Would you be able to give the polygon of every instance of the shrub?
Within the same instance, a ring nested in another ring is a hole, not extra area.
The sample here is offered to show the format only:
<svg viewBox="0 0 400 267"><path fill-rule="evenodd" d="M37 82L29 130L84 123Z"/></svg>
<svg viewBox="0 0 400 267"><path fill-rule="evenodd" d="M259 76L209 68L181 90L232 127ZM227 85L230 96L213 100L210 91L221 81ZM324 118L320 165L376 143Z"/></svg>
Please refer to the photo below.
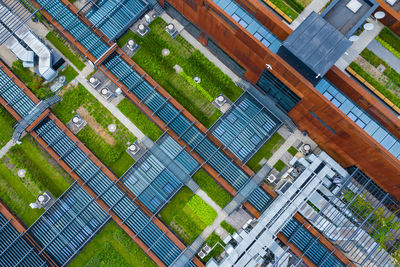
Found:
<svg viewBox="0 0 400 267"><path fill-rule="evenodd" d="M217 212L213 209L202 199L197 195L195 195L188 201L187 206L192 210L194 214L200 218L206 225L211 225L217 216Z"/></svg>
<svg viewBox="0 0 400 267"><path fill-rule="evenodd" d="M225 220L221 222L221 227L225 229L230 235L234 234L236 231L236 229L232 226L229 224L225 221Z"/></svg>

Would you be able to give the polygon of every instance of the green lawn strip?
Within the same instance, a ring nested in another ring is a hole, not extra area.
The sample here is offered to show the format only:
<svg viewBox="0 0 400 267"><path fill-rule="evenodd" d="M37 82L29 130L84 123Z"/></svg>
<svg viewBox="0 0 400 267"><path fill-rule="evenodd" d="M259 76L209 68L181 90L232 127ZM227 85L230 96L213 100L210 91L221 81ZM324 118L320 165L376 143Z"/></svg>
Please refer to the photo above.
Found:
<svg viewBox="0 0 400 267"><path fill-rule="evenodd" d="M225 229L230 235L234 234L236 231L236 229L225 221L222 221L221 223L221 227Z"/></svg>
<svg viewBox="0 0 400 267"><path fill-rule="evenodd" d="M295 147L291 146L288 150L289 153L293 156L295 156L298 152L298 151Z"/></svg>
<svg viewBox="0 0 400 267"><path fill-rule="evenodd" d="M200 198L196 195L187 187L183 187L168 204L161 210L160 215L162 220L187 244L191 244L203 230L207 227L207 223L215 219L216 212L210 207Z"/></svg>
<svg viewBox="0 0 400 267"><path fill-rule="evenodd" d="M33 192L27 188L25 183L19 177L6 167L6 165L0 162L0 198L12 211L16 213L23 222L28 226L29 226L45 211L41 209L31 209L29 206L30 203L35 202L37 196L37 192Z"/></svg>
<svg viewBox="0 0 400 267"><path fill-rule="evenodd" d="M117 108L136 126L147 136L154 141L156 141L162 134L162 132L160 128L143 113L132 103L129 99L125 98L117 105Z"/></svg>
<svg viewBox="0 0 400 267"><path fill-rule="evenodd" d="M222 208L224 208L232 199L232 198L223 188L218 185L216 181L212 178L202 169L201 169L193 176L193 180L199 185L201 189L205 191L210 198L218 205Z"/></svg>
<svg viewBox="0 0 400 267"><path fill-rule="evenodd" d="M216 244L219 242L219 245L215 246L215 248L206 256L201 260L202 262L206 263L212 258L214 258L220 255L224 250L223 246L225 245L219 236L214 232L206 239L206 242L211 248ZM203 244L202 248L204 246Z"/></svg>
<svg viewBox="0 0 400 267"><path fill-rule="evenodd" d="M377 90L381 93L395 105L400 108L400 98L392 92L386 88L386 86L382 84L373 77L366 72L361 66L354 62L353 61L350 65L351 70L352 69L369 83Z"/></svg>
<svg viewBox="0 0 400 267"><path fill-rule="evenodd" d="M3 106L0 106L0 148L2 148L5 144L11 140L13 132L14 131L13 126L16 122L15 120L8 112Z"/></svg>
<svg viewBox="0 0 400 267"><path fill-rule="evenodd" d="M46 39L50 41L60 52L80 70L82 70L85 66L84 61L83 63L83 58L74 51L73 52L71 47L63 37L59 35L56 31L51 31L46 35Z"/></svg>
<svg viewBox="0 0 400 267"><path fill-rule="evenodd" d="M77 109L82 106L87 110L90 114L107 132L110 135L115 139L116 142L113 146L107 143L91 128L88 125L77 134L77 136L96 156L116 174L118 175L125 172L134 162L132 158L127 154L126 149L128 145L136 140L136 137L100 103L85 89L83 85L79 84L76 88L67 91L63 96L63 100L55 105L53 109L54 113L58 116L63 123L70 121L75 114ZM107 130L109 124L116 124L117 131L112 133Z"/></svg>
<svg viewBox="0 0 400 267"><path fill-rule="evenodd" d="M283 144L285 140L284 141L283 137L276 132L259 150L247 163L247 166L253 170L255 172L256 172L262 167L259 163L263 158L267 159L267 160L272 157L273 153Z"/></svg>
<svg viewBox="0 0 400 267"><path fill-rule="evenodd" d="M61 71L60 71L59 75L64 75L66 78L66 84L67 84L78 76L78 72L71 66L66 66L68 67Z"/></svg>
<svg viewBox="0 0 400 267"><path fill-rule="evenodd" d="M281 171L286 167L286 165L282 160L278 160L273 167L280 172Z"/></svg>
<svg viewBox="0 0 400 267"><path fill-rule="evenodd" d="M133 56L133 60L137 63L181 104L203 124L207 127L211 126L220 115L219 111L211 104L212 99L223 93L232 100L237 99L243 91L233 83L231 79L180 36L173 40L164 30L166 24L160 17L150 24L151 32L142 38L132 32L128 32L125 36L121 38L119 45L121 46L129 39L134 39L141 47L137 53ZM177 64L183 68L184 74L177 74L173 66ZM200 86L195 86L192 81L194 76L200 77L201 81ZM170 55L165 57L161 55L161 51L165 48L170 49Z"/></svg>
<svg viewBox="0 0 400 267"><path fill-rule="evenodd" d="M284 13L292 19L296 19L301 12L297 12L289 5L282 0L269 0Z"/></svg>
<svg viewBox="0 0 400 267"><path fill-rule="evenodd" d="M206 203L202 198L197 195L195 195L188 201L187 205L193 212L196 216L200 218L207 226L212 224L215 219L217 216L217 212Z"/></svg>
<svg viewBox="0 0 400 267"><path fill-rule="evenodd" d="M386 27L382 29L377 38L378 42L379 40L379 39L384 41L388 46L392 48L391 50L398 51L396 52L400 53L400 39L396 34L392 32L389 28Z"/></svg>
<svg viewBox="0 0 400 267"><path fill-rule="evenodd" d="M146 266L151 267L156 265L144 252L123 230L119 228L115 222L111 221L106 225L74 259L69 265L70 267L87 266Z"/></svg>

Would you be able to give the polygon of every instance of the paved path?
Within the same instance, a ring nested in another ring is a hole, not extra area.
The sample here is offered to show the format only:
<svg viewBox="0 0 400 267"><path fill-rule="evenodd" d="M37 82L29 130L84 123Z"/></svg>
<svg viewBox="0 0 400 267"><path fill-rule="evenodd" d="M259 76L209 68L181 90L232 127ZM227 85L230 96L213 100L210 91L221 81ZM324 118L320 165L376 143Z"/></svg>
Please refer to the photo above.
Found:
<svg viewBox="0 0 400 267"><path fill-rule="evenodd" d="M369 19L366 20L374 25L374 26L373 30L369 31L364 30L359 37L359 39L355 42L352 45L342 56L335 64L338 68L344 71L350 64L375 38L379 33L384 26L381 23L369 18Z"/></svg>
<svg viewBox="0 0 400 267"><path fill-rule="evenodd" d="M4 157L10 149L12 147L17 143L15 141L11 139L9 142L0 149L0 159Z"/></svg>
<svg viewBox="0 0 400 267"><path fill-rule="evenodd" d="M126 128L130 131L141 141L146 139L146 138L145 134L138 129L118 108L108 101L101 96L88 82L85 75L88 71L89 74L91 72L90 68L92 68L88 66L78 75L79 76L75 79L84 86L96 99L116 117Z"/></svg>
<svg viewBox="0 0 400 267"><path fill-rule="evenodd" d="M206 58L212 62L223 72L227 75L235 82L242 80L231 70L213 54L196 39L189 33L188 33L178 21L172 18L165 12L160 16L168 23L173 23L176 27L179 32L180 35L189 42L192 46L200 51Z"/></svg>
<svg viewBox="0 0 400 267"><path fill-rule="evenodd" d="M303 11L289 26L291 29L295 30L313 11L318 13L319 12L320 12L325 5L330 1L328 0L313 0Z"/></svg>
<svg viewBox="0 0 400 267"><path fill-rule="evenodd" d="M375 54L382 59L389 65L399 73L400 73L400 59L384 47L375 39L366 47L370 50Z"/></svg>

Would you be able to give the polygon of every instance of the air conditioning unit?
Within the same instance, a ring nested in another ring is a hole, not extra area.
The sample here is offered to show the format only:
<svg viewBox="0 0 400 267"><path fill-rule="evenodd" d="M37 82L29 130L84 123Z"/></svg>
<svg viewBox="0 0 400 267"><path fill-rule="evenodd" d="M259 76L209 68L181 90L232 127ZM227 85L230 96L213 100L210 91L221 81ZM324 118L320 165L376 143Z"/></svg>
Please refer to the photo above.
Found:
<svg viewBox="0 0 400 267"><path fill-rule="evenodd" d="M275 175L272 174L267 177L267 181L270 183L273 183L276 179Z"/></svg>
<svg viewBox="0 0 400 267"><path fill-rule="evenodd" d="M133 143L135 144L131 144L128 149L129 149L129 152L134 155L138 153L140 150L140 148L137 144Z"/></svg>
<svg viewBox="0 0 400 267"><path fill-rule="evenodd" d="M198 256L202 259L207 255L201 250L198 254Z"/></svg>

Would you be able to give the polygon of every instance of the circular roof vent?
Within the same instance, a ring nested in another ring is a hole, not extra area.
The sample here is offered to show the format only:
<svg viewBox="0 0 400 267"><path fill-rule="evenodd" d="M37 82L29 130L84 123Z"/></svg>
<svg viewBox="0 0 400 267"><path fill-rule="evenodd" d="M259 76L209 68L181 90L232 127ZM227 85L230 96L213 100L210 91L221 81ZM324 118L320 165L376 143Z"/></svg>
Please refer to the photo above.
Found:
<svg viewBox="0 0 400 267"><path fill-rule="evenodd" d="M22 178L25 177L26 173L26 170L24 169L20 169L20 171L19 169L17 173L18 177Z"/></svg>
<svg viewBox="0 0 400 267"><path fill-rule="evenodd" d="M133 154L135 154L139 152L140 148L137 144L131 144L128 148L129 151Z"/></svg>
<svg viewBox="0 0 400 267"><path fill-rule="evenodd" d="M146 32L146 28L145 28L144 24L139 24L138 29L141 34L144 34Z"/></svg>
<svg viewBox="0 0 400 267"><path fill-rule="evenodd" d="M97 79L93 77L90 77L89 82L93 84L96 83Z"/></svg>
<svg viewBox="0 0 400 267"><path fill-rule="evenodd" d="M175 27L172 23L167 25L167 30L169 33L173 33L175 31Z"/></svg>
<svg viewBox="0 0 400 267"><path fill-rule="evenodd" d="M110 91L106 88L102 88L104 89L101 89L101 94L103 95L107 95L109 92Z"/></svg>
<svg viewBox="0 0 400 267"><path fill-rule="evenodd" d="M81 119L80 117L76 116L74 118L73 116L72 122L76 124L80 123Z"/></svg>

